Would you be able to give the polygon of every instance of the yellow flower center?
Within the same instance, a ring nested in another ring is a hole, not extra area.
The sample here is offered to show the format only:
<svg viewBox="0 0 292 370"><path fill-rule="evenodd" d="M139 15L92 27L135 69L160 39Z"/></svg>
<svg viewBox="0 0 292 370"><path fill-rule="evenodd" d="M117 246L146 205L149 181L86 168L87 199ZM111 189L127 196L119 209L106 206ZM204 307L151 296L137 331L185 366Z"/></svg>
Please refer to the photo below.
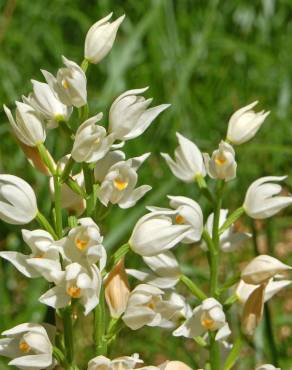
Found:
<svg viewBox="0 0 292 370"><path fill-rule="evenodd" d="M178 214L177 216L176 214L175 220L177 224L184 224L185 222L185 218L182 216Z"/></svg>
<svg viewBox="0 0 292 370"><path fill-rule="evenodd" d="M127 188L128 184L128 181L126 181L120 178L116 178L113 182L115 187L117 190L121 191Z"/></svg>
<svg viewBox="0 0 292 370"><path fill-rule="evenodd" d="M224 165L225 161L226 163L226 158L223 156L218 156L217 158L216 156L215 163L220 166L223 165Z"/></svg>
<svg viewBox="0 0 292 370"><path fill-rule="evenodd" d="M23 340L19 343L19 348L21 352L26 353L28 353L30 350L31 349L29 345Z"/></svg>
<svg viewBox="0 0 292 370"><path fill-rule="evenodd" d="M86 249L89 243L89 241L84 239L77 238L75 241L75 244L78 249L82 251Z"/></svg>
<svg viewBox="0 0 292 370"><path fill-rule="evenodd" d="M81 289L78 287L74 285L67 287L67 293L73 298L79 298L81 293Z"/></svg>
<svg viewBox="0 0 292 370"><path fill-rule="evenodd" d="M41 253L32 257L33 258L40 258L40 259L44 258L44 252L42 255Z"/></svg>
<svg viewBox="0 0 292 370"><path fill-rule="evenodd" d="M69 87L69 84L67 80L65 79L63 79L62 82L62 86L66 89L70 88Z"/></svg>
<svg viewBox="0 0 292 370"><path fill-rule="evenodd" d="M205 329L209 330L213 330L215 328L215 324L214 320L209 317L206 313L203 313L201 317L201 324Z"/></svg>

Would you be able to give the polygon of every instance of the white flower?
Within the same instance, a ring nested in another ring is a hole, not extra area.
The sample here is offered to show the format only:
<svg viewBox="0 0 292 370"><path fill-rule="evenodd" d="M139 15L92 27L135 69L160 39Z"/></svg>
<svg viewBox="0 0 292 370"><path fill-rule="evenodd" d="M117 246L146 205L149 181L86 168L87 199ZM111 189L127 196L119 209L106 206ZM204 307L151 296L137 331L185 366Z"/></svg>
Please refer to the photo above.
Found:
<svg viewBox="0 0 292 370"><path fill-rule="evenodd" d="M166 361L166 362L159 366L159 370L192 370L191 368L184 363L180 361Z"/></svg>
<svg viewBox="0 0 292 370"><path fill-rule="evenodd" d="M238 249L246 241L251 237L251 233L237 232L235 230L234 225L232 225L220 235L220 247L223 252L232 252ZM212 236L213 226L214 213L211 213L208 217L205 227L210 236ZM219 229L224 224L227 218L228 213L228 209L221 209L219 219ZM205 251L207 250L207 246L205 242L202 242L201 247Z"/></svg>
<svg viewBox="0 0 292 370"><path fill-rule="evenodd" d="M209 176L215 179L221 179L226 181L230 181L236 177L236 172L237 164L235 160L235 154L234 150L231 145L223 141L221 141L218 149L214 151L211 158L206 152L204 155L204 159L205 163Z"/></svg>
<svg viewBox="0 0 292 370"><path fill-rule="evenodd" d="M245 283L250 284L258 285L268 281L269 279L273 277L279 273L292 269L292 267L285 264L273 257L268 255L259 255L252 260L243 270L241 273L241 278Z"/></svg>
<svg viewBox="0 0 292 370"><path fill-rule="evenodd" d="M86 76L84 72L78 64L62 56L62 60L66 68L60 68L57 73L57 76L55 77L50 73L44 70L42 72L47 82L50 87L55 93L59 99L62 103L68 106L73 106L79 108L87 103Z"/></svg>
<svg viewBox="0 0 292 370"><path fill-rule="evenodd" d="M86 36L85 43L84 57L91 63L96 64L102 60L110 51L112 47L116 37L117 31L120 25L124 19L125 15L122 16L111 23L107 21L112 17L112 13L111 13L95 23L88 31Z"/></svg>
<svg viewBox="0 0 292 370"><path fill-rule="evenodd" d="M272 216L277 213L284 208L292 204L292 196L275 196L281 192L282 188L279 184L274 184L271 182L286 180L286 176L279 177L273 176L268 176L260 178L252 183L249 187L246 194L243 206L247 214L251 217L257 219L264 219Z"/></svg>
<svg viewBox="0 0 292 370"><path fill-rule="evenodd" d="M169 325L169 321L176 312L182 308L171 301L163 300L162 295L163 297L164 292L158 288L147 284L140 284L130 294L126 310L122 318L125 324L133 330L137 330L145 325L150 326L159 326L163 327Z"/></svg>
<svg viewBox="0 0 292 370"><path fill-rule="evenodd" d="M56 309L64 307L71 303L72 298L81 300L79 301L85 308L84 314L87 315L99 304L99 297L102 281L101 275L99 270L94 264L88 269L86 269L78 263L72 263L66 267L63 279L54 287L49 290L39 298L40 302L52 307Z"/></svg>
<svg viewBox="0 0 292 370"><path fill-rule="evenodd" d="M30 370L47 369L51 367L54 362L52 354L53 350L51 342L53 342L55 333L55 329L53 326L46 324L43 326L38 324L24 323L2 333L6 338L0 339L0 355L7 357L12 358L8 365L11 366L15 366L20 369Z"/></svg>
<svg viewBox="0 0 292 370"><path fill-rule="evenodd" d="M127 269L126 272L130 275L143 282L157 287L163 289L167 289L172 288L176 285L179 280L181 274L180 267L177 260L174 255L170 250L165 252L154 256L147 257L143 257L143 259L146 264L153 272L144 272L140 270L131 269Z"/></svg>
<svg viewBox="0 0 292 370"><path fill-rule="evenodd" d="M192 316L185 321L181 326L174 331L173 336L181 336L189 338L200 336L207 331L217 331L216 335L215 340L220 341L225 339L231 333L221 304L217 300L213 298L208 298L203 301L201 305L197 306L193 311Z"/></svg>
<svg viewBox="0 0 292 370"><path fill-rule="evenodd" d="M98 356L93 359L89 361L87 370L130 370L135 369L137 364L140 364L144 362L140 359L139 360L139 355L136 353L131 356L125 356L117 358L113 360L108 359L104 356Z"/></svg>
<svg viewBox="0 0 292 370"><path fill-rule="evenodd" d="M174 217L175 211L169 211L169 215L166 215L166 211L155 211L147 214L140 218L136 224L129 240L129 245L134 252L143 256L154 256L162 253L174 247L190 234L192 231L189 224L177 224Z"/></svg>
<svg viewBox="0 0 292 370"><path fill-rule="evenodd" d="M151 155L148 153L141 156L118 162L111 166L101 184L98 196L103 205L107 206L109 202L113 204L118 204L122 208L128 208L134 206L138 200L144 196L147 191L151 190L151 186L147 185L142 185L135 189L138 179L137 171L143 162Z"/></svg>
<svg viewBox="0 0 292 370"><path fill-rule="evenodd" d="M107 258L105 249L102 244L103 238L100 233L100 229L92 219L88 217L78 219L79 226L72 228L67 236L56 243L58 245L64 261L68 264L75 262L87 268L92 265L98 263L101 271L103 270L106 264L106 260Z"/></svg>
<svg viewBox="0 0 292 370"><path fill-rule="evenodd" d="M229 141L233 144L238 145L243 143L249 140L254 137L257 132L270 112L265 112L263 111L256 113L251 109L259 102L256 101L236 111L231 117L228 124L227 139Z"/></svg>
<svg viewBox="0 0 292 370"><path fill-rule="evenodd" d="M104 127L94 124L102 118L103 114L99 112L99 114L86 120L78 129L75 136L75 139L72 151L72 158L77 162L85 162L90 163L95 162L103 158L109 150L115 139L113 135L106 136L106 131Z"/></svg>
<svg viewBox="0 0 292 370"><path fill-rule="evenodd" d="M80 195L73 191L66 183L62 183L61 188L61 202L62 208L67 209L69 213L76 214L78 216L82 214L86 207L86 202L84 198ZM82 188L84 187L84 178L82 170L81 172L75 175L71 176L74 181ZM57 166L59 171L63 171L71 155L66 155L59 160ZM49 183L50 187L50 192L54 198L54 180L51 176Z"/></svg>
<svg viewBox="0 0 292 370"><path fill-rule="evenodd" d="M10 110L4 104L4 110L7 116L17 138L23 143L31 147L37 146L39 144L44 142L46 138L46 134L44 122L40 116L30 105L20 102L16 101L16 121L14 118Z"/></svg>
<svg viewBox="0 0 292 370"><path fill-rule="evenodd" d="M95 180L99 182L101 184L112 166L117 163L125 160L125 155L122 151L118 150L114 150L116 151L111 151L106 154L103 158L98 161L97 162L95 166L94 173Z"/></svg>
<svg viewBox="0 0 292 370"><path fill-rule="evenodd" d="M6 174L2 174L0 177L0 219L10 224L26 224L33 220L36 216L38 211L35 193L31 187L27 182L20 178L15 176Z"/></svg>
<svg viewBox="0 0 292 370"><path fill-rule="evenodd" d="M47 232L43 230L37 230L31 231L22 229L22 235L25 242L30 248L32 252L28 256L18 252L8 251L0 252L0 256L5 259L9 261L23 274L27 277L32 278L40 277L45 275L48 281L54 281L50 275L45 274L45 268L42 274L30 263L32 258L34 264L41 263L42 268L44 264L50 266L50 269L62 269L59 260L59 253L58 248L54 246L54 240L51 235Z"/></svg>
<svg viewBox="0 0 292 370"><path fill-rule="evenodd" d="M264 364L259 366L254 370L281 370L280 368L276 368L276 367L270 364Z"/></svg>
<svg viewBox="0 0 292 370"><path fill-rule="evenodd" d="M113 103L110 109L109 116L109 132L114 134L117 140L129 140L137 137L143 133L148 128L152 122L159 114L170 106L169 104L163 104L152 108L148 108L153 99L146 99L142 96L138 96L149 88L145 88L126 91L117 98Z"/></svg>
<svg viewBox="0 0 292 370"><path fill-rule="evenodd" d="M56 95L47 83L43 83L32 79L33 89L33 93L27 98L23 96L24 103L31 105L34 109L42 115L48 120L47 127L49 128L53 128L57 127L59 122L68 120L72 112L72 108L68 107L59 100Z"/></svg>
<svg viewBox="0 0 292 370"><path fill-rule="evenodd" d="M264 295L264 302L266 302L270 299L280 291L291 284L292 282L292 281L288 280L274 280L273 278L268 281L268 282L265 288ZM247 300L251 294L258 286L259 285L245 283L242 279L240 281L236 289L236 294L240 303L244 304Z"/></svg>
<svg viewBox="0 0 292 370"><path fill-rule="evenodd" d="M199 175L204 177L206 175L206 171L202 154L196 145L191 141L180 134L176 133L179 144L178 148L175 151L175 161L169 155L165 153L160 153L166 161L172 172L176 177L183 181L188 183L195 181L195 177Z"/></svg>

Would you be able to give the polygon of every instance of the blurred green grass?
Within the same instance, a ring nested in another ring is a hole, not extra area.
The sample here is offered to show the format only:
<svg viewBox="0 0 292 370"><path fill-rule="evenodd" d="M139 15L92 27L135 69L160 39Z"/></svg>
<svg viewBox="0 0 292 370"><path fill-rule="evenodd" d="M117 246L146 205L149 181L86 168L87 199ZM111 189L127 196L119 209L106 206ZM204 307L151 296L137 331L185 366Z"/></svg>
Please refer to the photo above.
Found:
<svg viewBox="0 0 292 370"><path fill-rule="evenodd" d="M44 0L32 2L28 0L1 0L0 5L0 74L1 78L0 95L1 103L12 106L14 101L31 90L30 78L42 79L40 68L55 72L61 63L61 54L78 62L82 60L84 38L89 26L113 10L115 18L124 13L128 16L120 29L113 51L100 65L91 67L89 71L89 92L91 112L103 111L107 113L111 103L118 94L128 89L150 86L148 96L153 96L155 104L169 103L173 105L151 127L142 137L127 143L126 150L128 156L135 156L151 150L152 156L140 171L140 181L154 186L152 192L136 207L127 211L116 209L105 226L106 244L108 248L116 247L125 240L133 224L144 211L145 204L166 205L165 194L183 194L198 198L195 187L185 186L174 179L158 154L162 151L172 153L176 146L175 131L180 132L196 142L202 150L213 150L226 132L228 119L235 110L255 100L260 100L259 109L271 110L271 114L253 141L237 149L238 177L229 187L231 193L228 205L233 208L240 204L245 190L251 181L263 175L278 175L291 173L292 153L292 107L291 103L292 47L292 0L268 0L249 2L242 0L229 1L209 0L154 0L140 1L102 0L96 1ZM0 322L1 331L24 320L40 320L45 312L35 297L44 289L42 282L25 280L10 266L3 261L1 266L0 297L4 320ZM0 117L0 172L15 174L28 180L38 189L40 209L48 210L46 179L33 171L11 137L6 117L1 110ZM149 338L149 353L144 353L146 360L151 361L156 351L171 356L176 352L178 357L188 362L188 353L182 355L183 341L169 337L169 345L164 348L159 331L146 328L140 333L135 333L135 344L127 343L128 353L139 350L138 342ZM24 250L17 228L1 223L1 248L6 249ZM70 149L63 138L52 132L47 144L58 159ZM291 224L291 212L277 222L279 240L282 230ZM190 272L196 274L192 257L185 267ZM284 362L290 355L288 345L280 353ZM115 354L119 354L125 349L117 347ZM292 180L288 179L287 185L292 189ZM245 369L252 365L243 365L237 369ZM275 306L281 314L281 308L276 302Z"/></svg>

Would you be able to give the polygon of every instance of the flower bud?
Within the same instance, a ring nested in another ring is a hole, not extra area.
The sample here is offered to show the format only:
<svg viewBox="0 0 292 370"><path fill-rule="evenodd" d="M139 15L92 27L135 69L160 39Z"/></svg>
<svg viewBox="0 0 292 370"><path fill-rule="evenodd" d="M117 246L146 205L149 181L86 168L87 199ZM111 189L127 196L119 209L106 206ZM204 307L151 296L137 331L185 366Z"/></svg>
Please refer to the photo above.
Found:
<svg viewBox="0 0 292 370"><path fill-rule="evenodd" d="M53 128L57 127L60 121L67 121L72 113L72 108L67 106L61 102L53 91L48 84L33 80L32 79L33 89L33 93L27 98L23 96L24 103L29 104L47 120L48 120L47 127L49 128Z"/></svg>
<svg viewBox="0 0 292 370"><path fill-rule="evenodd" d="M266 112L262 111L256 114L252 109L258 102L256 101L240 109L233 114L230 119L228 125L227 140L233 144L238 145L243 143L249 140L254 137L257 132L270 112Z"/></svg>
<svg viewBox="0 0 292 370"><path fill-rule="evenodd" d="M245 198L243 206L247 214L251 217L255 219L264 219L272 216L277 213L284 208L292 204L292 196L275 196L281 192L282 188L281 185L270 183L276 181L281 181L287 178L284 176L280 177L272 176L266 176L268 177L263 177L253 182L248 189Z"/></svg>
<svg viewBox="0 0 292 370"><path fill-rule="evenodd" d="M176 133L177 139L178 137L179 147L175 151L175 161L169 155L165 153L161 153L162 157L165 159L173 174L178 178L186 183L195 182L195 177L199 175L204 177L206 175L206 171L202 154L197 146L191 141L180 134Z"/></svg>
<svg viewBox="0 0 292 370"><path fill-rule="evenodd" d="M27 182L20 178L12 175L2 174L4 175L0 175L0 195L1 199L0 206L0 219L10 224L26 224L33 220L36 216L38 211L35 193L31 187Z"/></svg>
<svg viewBox="0 0 292 370"><path fill-rule="evenodd" d="M234 150L231 145L223 141L221 141L219 145L219 149L214 151L211 158L209 156L206 152L204 155L204 159L205 163L209 176L215 179L219 179L229 181L236 177L236 172L237 164L235 160L235 154Z"/></svg>
<svg viewBox="0 0 292 370"><path fill-rule="evenodd" d="M20 141L19 144L30 164L36 169L46 176L51 176L51 174L48 168L44 163L40 155L39 150L35 147L28 146L24 144ZM49 152L47 150L47 154L50 158L52 163L54 163L54 161Z"/></svg>
<svg viewBox="0 0 292 370"><path fill-rule="evenodd" d="M105 285L105 298L110 311L111 317L118 318L125 312L130 292L127 275L124 268L124 260L122 259L115 265L113 269L109 274L106 280Z"/></svg>
<svg viewBox="0 0 292 370"><path fill-rule="evenodd" d="M111 23L108 21L112 16L113 13L110 14L98 21L88 30L85 41L85 46L84 57L91 63L96 64L102 60L111 50L116 37L117 32L120 25L123 21L126 15L120 17Z"/></svg>
<svg viewBox="0 0 292 370"><path fill-rule="evenodd" d="M65 68L61 68L58 70L56 78L50 73L44 70L42 72L48 84L58 97L61 102L67 106L73 106L79 108L87 103L86 75L79 65L74 62L69 60L63 56L62 57L63 63L65 64Z"/></svg>
<svg viewBox="0 0 292 370"><path fill-rule="evenodd" d="M245 283L250 284L255 284L253 285L261 284L265 282L275 275L284 271L292 269L291 267L283 263L275 258L268 255L259 255L252 260L244 269L241 274L241 278Z"/></svg>
<svg viewBox="0 0 292 370"><path fill-rule="evenodd" d="M148 108L152 101L152 98L146 100L143 96L138 96L149 88L147 86L146 88L131 90L125 92L118 97L113 103L110 109L109 116L109 132L114 134L116 139L125 141L135 138L142 134L150 125L152 122L159 114L170 106L169 104L163 104L152 108Z"/></svg>
<svg viewBox="0 0 292 370"><path fill-rule="evenodd" d="M164 213L158 212L151 212L151 213L144 215L136 224L129 241L130 247L134 252L143 256L154 256L174 247L186 237L190 232L190 225L178 224L170 217L167 217Z"/></svg>
<svg viewBox="0 0 292 370"><path fill-rule="evenodd" d="M16 102L16 120L14 120L13 116L10 110L4 105L4 110L14 131L15 134L20 141L26 145L33 147L45 141L46 137L45 125L39 114L29 105L21 102Z"/></svg>

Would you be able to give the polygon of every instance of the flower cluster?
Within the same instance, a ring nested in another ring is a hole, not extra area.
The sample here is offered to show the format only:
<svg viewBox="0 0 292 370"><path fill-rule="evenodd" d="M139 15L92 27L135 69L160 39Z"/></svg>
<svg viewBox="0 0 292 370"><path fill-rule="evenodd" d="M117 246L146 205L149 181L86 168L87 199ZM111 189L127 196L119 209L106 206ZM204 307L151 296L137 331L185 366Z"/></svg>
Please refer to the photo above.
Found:
<svg viewBox="0 0 292 370"><path fill-rule="evenodd" d="M167 153L161 153L174 176L186 183L196 183L210 204L208 217L197 201L182 195L168 195L169 207L147 206L148 212L137 221L127 242L113 252L105 250L103 221L115 205L123 209L132 208L152 187L148 185L138 185L138 171L151 153L128 158L123 150L126 142L139 137L170 104L151 106L153 98L144 98L147 88L132 89L122 93L113 102L105 119L102 112L89 112L87 89L87 68L102 61L111 50L124 15L110 23L112 13L94 24L86 35L83 61L81 65L62 56L63 66L55 75L43 70L44 82L32 80L32 93L16 102L15 118L8 107L4 107L14 135L31 165L47 177L52 199L52 213L46 217L40 212L34 191L28 183L18 177L6 174L0 175L0 219L11 224L26 225L35 219L41 227L33 230L22 229L22 239L30 250L29 254L13 251L1 251L0 256L11 263L17 270L28 278L44 278L50 288L39 297L40 302L54 309L59 320L63 321L63 330L48 324L24 323L2 333L6 337L0 340L0 354L13 359L8 363L22 369L53 369L57 364L69 370L79 370L74 354L74 327L72 323L74 309L82 306L84 315L94 314L94 357L88 363L88 370L124 370L128 369L161 370L191 370L190 366L180 361L167 361L157 366L144 366L138 354L108 359L108 346L113 344L124 326L135 331L145 326L156 327L170 331L173 336L195 340L196 344L210 351L210 356L202 366L212 370L226 368L221 352L227 356L228 370L238 358L240 346L234 346L235 336L229 321L228 308L237 302L243 305L241 320L243 333L251 338L262 318L264 303L292 282L281 275L292 268L273 257L263 254L256 257L243 268L240 275L224 283L220 267L220 254L237 252L252 235L245 230L238 230L235 223L243 213L254 219L267 219L292 204L292 196L281 194L282 188L277 182L285 180L286 176L268 176L257 179L249 186L241 206L232 213L221 205L229 182L237 178L236 146L249 141L261 127L269 112L254 113L255 102L235 112L229 120L226 137L210 155L202 152L195 143L177 132L178 145L173 159ZM181 244L188 248L201 248L201 253L207 257L210 272L208 276L209 288L207 293L185 274L184 267L175 254L175 248ZM59 129L71 143L71 151L56 162L46 146L46 137ZM145 269L127 268L128 257L132 252L142 259ZM178 289L181 282L192 295L191 299ZM268 364L259 366L256 370L271 370L277 368ZM78 125L74 124L74 110L78 110Z"/></svg>

